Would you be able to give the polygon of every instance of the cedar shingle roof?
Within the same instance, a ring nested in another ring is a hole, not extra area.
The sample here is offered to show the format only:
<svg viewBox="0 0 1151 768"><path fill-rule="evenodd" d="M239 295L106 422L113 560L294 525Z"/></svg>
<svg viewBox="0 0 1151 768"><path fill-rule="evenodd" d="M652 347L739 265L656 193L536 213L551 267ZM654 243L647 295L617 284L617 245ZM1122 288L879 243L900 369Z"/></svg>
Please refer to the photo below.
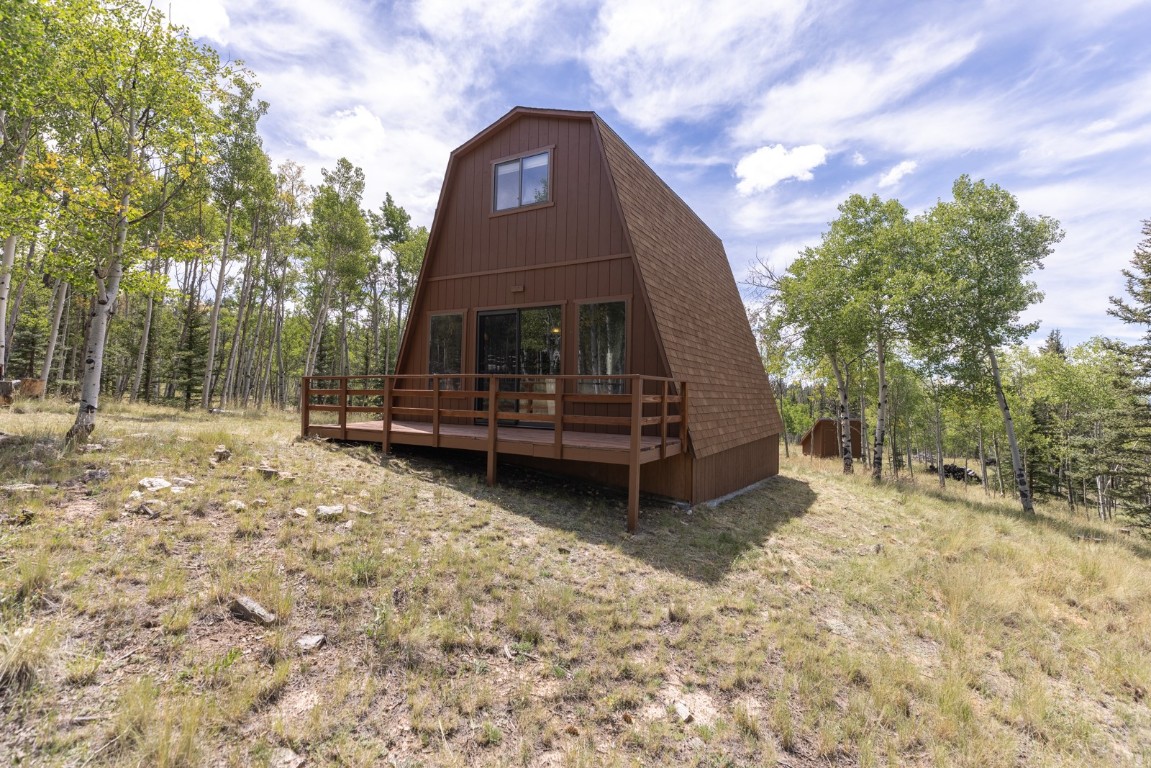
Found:
<svg viewBox="0 0 1151 768"><path fill-rule="evenodd" d="M689 383L689 436L694 454L700 458L782 432L782 423L721 241L609 126L593 113L631 245L671 376Z"/></svg>

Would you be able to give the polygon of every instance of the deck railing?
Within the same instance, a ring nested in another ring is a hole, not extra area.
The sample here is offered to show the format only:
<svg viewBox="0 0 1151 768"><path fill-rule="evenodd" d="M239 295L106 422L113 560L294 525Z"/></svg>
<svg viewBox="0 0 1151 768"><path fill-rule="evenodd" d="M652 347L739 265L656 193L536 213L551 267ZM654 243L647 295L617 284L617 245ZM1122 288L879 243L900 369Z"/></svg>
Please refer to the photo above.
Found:
<svg viewBox="0 0 1151 768"><path fill-rule="evenodd" d="M381 421L380 440L384 453L390 450L394 421L430 423L431 445L439 448L443 424L482 424L486 425L487 483L495 484L501 425L551 427L554 443L546 454L563 460L571 453L564 450L564 432L606 432L626 437L627 452L603 451L581 460L601 460L628 465L628 530L635 531L637 524L640 463L663 458L685 450L688 420L688 383L654 376L508 376L497 374L425 374L411 375L312 376L302 378L300 412L302 437L317 432L341 439L349 439L349 417L374 416ZM334 412L336 423L312 424L313 413ZM643 445L644 437L659 437L657 453L654 444ZM358 440L365 432L357 427Z"/></svg>

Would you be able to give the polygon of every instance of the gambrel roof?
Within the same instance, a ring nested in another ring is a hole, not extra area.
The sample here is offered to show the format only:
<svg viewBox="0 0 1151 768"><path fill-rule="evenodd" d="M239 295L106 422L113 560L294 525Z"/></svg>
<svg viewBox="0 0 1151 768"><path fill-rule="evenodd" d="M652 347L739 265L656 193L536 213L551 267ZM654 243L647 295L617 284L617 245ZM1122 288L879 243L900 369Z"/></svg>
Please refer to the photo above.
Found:
<svg viewBox="0 0 1151 768"><path fill-rule="evenodd" d="M468 153L526 116L591 122L613 192L613 202L624 224L628 249L657 334L660 352L670 377L689 382L689 436L692 453L699 459L782 432L782 424L722 242L677 194L594 112L517 107L451 153L427 253L434 256L442 227L438 220L457 167ZM430 266L425 262L417 292L416 305Z"/></svg>

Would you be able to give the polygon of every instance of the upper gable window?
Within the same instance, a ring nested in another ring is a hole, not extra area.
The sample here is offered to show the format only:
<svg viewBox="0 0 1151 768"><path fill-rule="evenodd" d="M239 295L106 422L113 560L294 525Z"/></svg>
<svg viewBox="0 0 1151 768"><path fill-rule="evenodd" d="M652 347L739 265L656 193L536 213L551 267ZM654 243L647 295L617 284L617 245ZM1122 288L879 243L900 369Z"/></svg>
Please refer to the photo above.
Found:
<svg viewBox="0 0 1151 768"><path fill-rule="evenodd" d="M546 151L495 165L495 210L500 211L549 202L550 196L550 183L549 176L550 152Z"/></svg>

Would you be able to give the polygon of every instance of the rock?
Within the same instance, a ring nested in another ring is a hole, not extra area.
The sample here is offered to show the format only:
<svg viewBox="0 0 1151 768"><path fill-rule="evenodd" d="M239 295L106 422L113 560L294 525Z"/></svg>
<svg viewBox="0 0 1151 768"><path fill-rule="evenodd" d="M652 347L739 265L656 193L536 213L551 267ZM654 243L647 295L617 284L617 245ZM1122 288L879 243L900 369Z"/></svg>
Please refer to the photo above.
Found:
<svg viewBox="0 0 1151 768"><path fill-rule="evenodd" d="M317 520L326 521L331 521L339 519L344 515L345 509L344 505L320 505L316 507L315 515Z"/></svg>
<svg viewBox="0 0 1151 768"><path fill-rule="evenodd" d="M349 531L353 528L354 522L353 520L349 520L339 525L339 527L345 530Z"/></svg>
<svg viewBox="0 0 1151 768"><path fill-rule="evenodd" d="M138 484L141 489L145 491L158 491L172 487L172 483L162 477L147 477L141 479Z"/></svg>
<svg viewBox="0 0 1151 768"><path fill-rule="evenodd" d="M300 768L305 764L305 759L290 749L283 747L279 747L272 751L268 764L269 768Z"/></svg>
<svg viewBox="0 0 1151 768"><path fill-rule="evenodd" d="M131 513L144 516L149 519L156 519L167 506L166 502L153 499L148 499L137 505L127 504L126 507Z"/></svg>
<svg viewBox="0 0 1151 768"><path fill-rule="evenodd" d="M257 470L265 479L277 479L281 476L281 471L266 465L257 466Z"/></svg>
<svg viewBox="0 0 1151 768"><path fill-rule="evenodd" d="M234 599L229 607L230 613L238 619L258 624L262 626L269 626L277 623L277 616L266 609L254 600L245 596L241 596Z"/></svg>
<svg viewBox="0 0 1151 768"><path fill-rule="evenodd" d="M98 443L89 443L78 446L78 451L83 453L94 452L101 452L105 451L105 445Z"/></svg>
<svg viewBox="0 0 1151 768"><path fill-rule="evenodd" d="M81 478L81 482L85 484L106 481L110 476L110 470L98 468L96 469L86 469Z"/></svg>
<svg viewBox="0 0 1151 768"><path fill-rule="evenodd" d="M690 724L695 719L685 703L676 701L674 707L675 715L679 721L685 724Z"/></svg>
<svg viewBox="0 0 1151 768"><path fill-rule="evenodd" d="M247 510L247 503L237 499L233 499L226 503L227 508L237 512Z"/></svg>
<svg viewBox="0 0 1151 768"><path fill-rule="evenodd" d="M144 496L143 492L139 490L133 490L128 496L128 501L134 501L142 499Z"/></svg>
<svg viewBox="0 0 1151 768"><path fill-rule="evenodd" d="M325 644L327 638L322 634L306 634L297 639L296 644L303 652L308 652L317 650Z"/></svg>
<svg viewBox="0 0 1151 768"><path fill-rule="evenodd" d="M231 451L225 445L218 445L213 452L213 458L218 462L223 462L230 459L232 455Z"/></svg>
<svg viewBox="0 0 1151 768"><path fill-rule="evenodd" d="M0 490L10 493L25 492L33 492L38 490L39 486L28 483L17 483L0 486Z"/></svg>
<svg viewBox="0 0 1151 768"><path fill-rule="evenodd" d="M184 488L189 487L195 484L195 480L190 477L174 477L170 479L174 486Z"/></svg>
<svg viewBox="0 0 1151 768"><path fill-rule="evenodd" d="M293 509L293 515L302 518L307 518L308 514L307 510L301 507L297 507Z"/></svg>
<svg viewBox="0 0 1151 768"><path fill-rule="evenodd" d="M253 505L260 507L266 507L268 503L267 499L260 497L258 497L253 500Z"/></svg>

